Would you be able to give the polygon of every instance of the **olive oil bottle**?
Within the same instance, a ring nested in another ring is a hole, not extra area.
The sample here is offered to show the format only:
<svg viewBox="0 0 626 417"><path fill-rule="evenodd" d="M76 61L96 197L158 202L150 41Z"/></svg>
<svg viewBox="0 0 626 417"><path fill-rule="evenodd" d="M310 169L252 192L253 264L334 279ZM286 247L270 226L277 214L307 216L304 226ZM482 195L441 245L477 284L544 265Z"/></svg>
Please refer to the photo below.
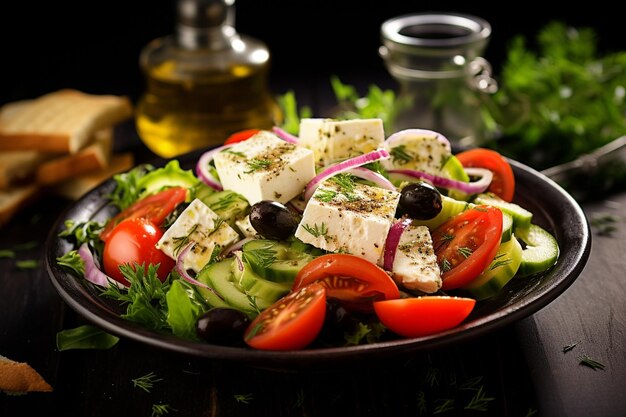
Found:
<svg viewBox="0 0 626 417"><path fill-rule="evenodd" d="M193 150L221 144L231 134L239 130L252 128L269 129L282 121L281 112L268 87L270 55L268 48L262 41L238 34L234 27L234 0L177 0L177 29L175 34L154 40L143 49L140 58L140 65L145 77L145 90L137 103L136 126L140 138L151 151L162 157L170 158Z"/></svg>

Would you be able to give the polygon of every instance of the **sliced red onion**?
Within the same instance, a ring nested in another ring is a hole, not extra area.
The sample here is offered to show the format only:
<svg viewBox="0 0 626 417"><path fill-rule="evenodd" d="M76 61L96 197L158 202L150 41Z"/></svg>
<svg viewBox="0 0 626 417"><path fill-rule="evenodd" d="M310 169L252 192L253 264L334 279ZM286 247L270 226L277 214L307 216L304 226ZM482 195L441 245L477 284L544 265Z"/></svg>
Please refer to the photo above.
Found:
<svg viewBox="0 0 626 417"><path fill-rule="evenodd" d="M95 262L93 255L89 249L87 244L83 243L79 248L77 252L85 264L85 278L90 282L96 285L108 288L111 283L115 284L119 288L127 289L128 287L105 274L104 272L99 269Z"/></svg>
<svg viewBox="0 0 626 417"><path fill-rule="evenodd" d="M381 187L390 190L395 191L397 190L394 184L389 181L389 180L379 173L362 167L357 167L349 170L346 172L358 177L374 183Z"/></svg>
<svg viewBox="0 0 626 417"><path fill-rule="evenodd" d="M482 168L465 168L466 173L470 176L475 177L480 177L479 180L472 182L465 182L451 179L434 175L421 171L406 169L398 169L388 170L389 174L403 176L412 179L425 179L437 187L449 189L455 189L467 194L472 194L481 193L487 190L493 178L493 174L490 170Z"/></svg>
<svg viewBox="0 0 626 417"><path fill-rule="evenodd" d="M363 165L383 159L389 158L389 153L384 149L379 149L365 154L354 157L327 168L314 177L306 186L304 196L305 201L308 201L315 191L321 182L334 175L345 172L353 168L359 167Z"/></svg>
<svg viewBox="0 0 626 417"><path fill-rule="evenodd" d="M294 144L298 144L299 142L299 137L295 136L281 128L275 125L272 129L275 134L280 138L285 141Z"/></svg>
<svg viewBox="0 0 626 417"><path fill-rule="evenodd" d="M396 142L407 136L435 136L438 141L443 144L447 146L448 149L452 149L449 140L444 136L442 134L435 131L424 129L404 129L406 130L399 131L393 134L386 139L387 145L391 147Z"/></svg>
<svg viewBox="0 0 626 417"><path fill-rule="evenodd" d="M396 253L403 232L411 223L413 219L405 217L397 221L391 226L386 239L384 251L383 268L387 271L392 271Z"/></svg>
<svg viewBox="0 0 626 417"><path fill-rule="evenodd" d="M223 189L222 185L219 180L214 177L211 173L208 168L209 164L213 159L215 154L225 149L229 148L233 146L233 144L228 144L217 147L210 150L201 155L196 165L196 174L199 179L211 187L218 191L222 191Z"/></svg>
<svg viewBox="0 0 626 417"><path fill-rule="evenodd" d="M233 251L233 256L235 259L237 263L238 270L241 272L243 272L245 267L244 264L242 257L242 252L240 251L235 251L234 253Z"/></svg>
<svg viewBox="0 0 626 417"><path fill-rule="evenodd" d="M221 256L225 257L238 250L241 250L244 244L250 241L256 239L253 237L247 237L238 241L227 247L221 252L220 256Z"/></svg>
<svg viewBox="0 0 626 417"><path fill-rule="evenodd" d="M180 252L177 257L175 269L180 276L185 280L192 284L206 289L212 292L216 295L221 298L221 296L216 293L214 289L199 281L192 277L187 271L184 265L184 259L195 244L195 242L191 242L182 250Z"/></svg>

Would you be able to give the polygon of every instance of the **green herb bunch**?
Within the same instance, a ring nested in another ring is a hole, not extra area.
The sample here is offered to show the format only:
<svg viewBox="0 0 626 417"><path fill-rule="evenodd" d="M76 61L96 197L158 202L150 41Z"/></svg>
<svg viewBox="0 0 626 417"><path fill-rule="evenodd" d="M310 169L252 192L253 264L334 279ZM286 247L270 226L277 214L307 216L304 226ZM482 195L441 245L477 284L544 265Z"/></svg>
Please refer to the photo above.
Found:
<svg viewBox="0 0 626 417"><path fill-rule="evenodd" d="M551 22L538 32L534 45L522 36L513 37L500 76L499 89L486 104L497 125L497 130L485 145L495 149L508 156L540 169L572 160L626 134L626 52L620 52L601 54L597 49L598 42L595 32L590 28L573 28L562 22Z"/></svg>

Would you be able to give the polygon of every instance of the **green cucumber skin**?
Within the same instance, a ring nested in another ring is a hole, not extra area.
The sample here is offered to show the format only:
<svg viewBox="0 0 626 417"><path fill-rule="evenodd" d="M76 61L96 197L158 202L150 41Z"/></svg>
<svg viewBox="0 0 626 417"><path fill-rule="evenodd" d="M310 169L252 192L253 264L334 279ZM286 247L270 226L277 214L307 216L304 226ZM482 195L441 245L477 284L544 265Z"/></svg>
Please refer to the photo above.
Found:
<svg viewBox="0 0 626 417"><path fill-rule="evenodd" d="M413 220L414 225L420 225L428 227L432 231L453 216L472 207L472 204L461 200L457 200L447 196L442 196L442 208L439 214L433 218L428 220Z"/></svg>
<svg viewBox="0 0 626 417"><path fill-rule="evenodd" d="M522 261L517 276L522 277L530 276L544 271L550 268L557 262L559 255L559 248L556 239L548 232L539 226L532 223L528 228L519 230L518 235L522 241L526 244L526 248L522 252Z"/></svg>
<svg viewBox="0 0 626 417"><path fill-rule="evenodd" d="M298 272L308 263L316 257L313 255L299 250L304 244L299 245L292 242L275 241L264 239L258 239L246 243L242 248L243 252L264 249L269 249L275 252L276 261L267 267L263 267L251 263L252 270L261 277L273 282L282 283L293 283Z"/></svg>
<svg viewBox="0 0 626 417"><path fill-rule="evenodd" d="M233 258L228 258L215 263L202 270L199 275L201 275L203 280L220 295L227 304L231 307L241 311L250 317L255 317L259 312L255 306L252 299L251 301L246 294L239 289L234 279L232 272L232 264L236 260Z"/></svg>
<svg viewBox="0 0 626 417"><path fill-rule="evenodd" d="M478 205L484 204L493 206L501 209L505 213L507 213L513 217L513 230L528 228L532 223L533 216L531 212L516 204L507 202L499 198L489 194L478 194L474 200L474 203Z"/></svg>
<svg viewBox="0 0 626 417"><path fill-rule="evenodd" d="M211 267L210 266L202 269L198 274L196 278L198 281L212 288L214 291L198 286L196 287L199 292L204 298L207 303L212 307L231 307L231 305L224 300L222 295L220 294L213 288L209 278L209 273L207 270ZM209 272L214 273L216 272Z"/></svg>

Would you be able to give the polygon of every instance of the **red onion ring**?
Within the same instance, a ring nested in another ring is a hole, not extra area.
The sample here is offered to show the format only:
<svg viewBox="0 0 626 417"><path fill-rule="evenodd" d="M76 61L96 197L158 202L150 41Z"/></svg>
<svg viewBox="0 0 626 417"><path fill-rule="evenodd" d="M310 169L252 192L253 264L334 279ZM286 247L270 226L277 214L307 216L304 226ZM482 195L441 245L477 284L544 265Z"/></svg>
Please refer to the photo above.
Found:
<svg viewBox="0 0 626 417"><path fill-rule="evenodd" d="M385 244L383 263L383 268L387 271L392 271L396 253L403 232L411 223L413 219L406 217L400 219L392 225L388 233Z"/></svg>
<svg viewBox="0 0 626 417"><path fill-rule="evenodd" d="M191 242L182 250L177 257L175 268L176 272L186 281L192 284L206 289L210 291L214 294L221 299L223 299L214 289L199 281L194 278L189 274L184 266L184 259L195 244L195 242Z"/></svg>
<svg viewBox="0 0 626 417"><path fill-rule="evenodd" d="M218 191L222 191L223 189L221 182L214 177L211 173L208 168L209 163L213 160L215 154L225 149L227 149L233 146L233 144L228 144L217 147L210 150L201 155L196 165L196 174L201 181Z"/></svg>
<svg viewBox="0 0 626 417"><path fill-rule="evenodd" d="M233 252L241 249L245 243L255 239L256 238L250 237L246 237L242 239L225 248L221 253L220 256L226 257L227 256Z"/></svg>
<svg viewBox="0 0 626 417"><path fill-rule="evenodd" d="M128 287L109 276L99 269L95 262L93 255L89 249L87 243L83 243L78 249L77 252L85 264L85 278L90 282L96 285L108 288L110 284L115 284L119 288L127 289Z"/></svg>
<svg viewBox="0 0 626 417"><path fill-rule="evenodd" d="M383 188L394 191L398 191L394 184L389 181L389 180L379 173L362 167L357 167L351 169L346 172L350 174L374 183Z"/></svg>
<svg viewBox="0 0 626 417"><path fill-rule="evenodd" d="M294 144L298 144L299 142L299 137L295 136L281 128L275 125L272 129L275 134L280 138L285 141Z"/></svg>
<svg viewBox="0 0 626 417"><path fill-rule="evenodd" d="M395 169L387 171L392 175L398 175L412 179L425 179L435 186L450 189L455 189L467 194L472 194L481 193L487 190L493 178L493 173L489 170L481 168L464 168L468 175L481 177L478 181L472 182L465 182L451 179L434 175L421 171L406 169Z"/></svg>
<svg viewBox="0 0 626 417"><path fill-rule="evenodd" d="M327 168L314 177L307 185L305 188L304 197L305 201L308 201L315 191L321 182L332 176L366 164L380 160L389 158L389 153L384 149L379 149L365 154L354 157Z"/></svg>

